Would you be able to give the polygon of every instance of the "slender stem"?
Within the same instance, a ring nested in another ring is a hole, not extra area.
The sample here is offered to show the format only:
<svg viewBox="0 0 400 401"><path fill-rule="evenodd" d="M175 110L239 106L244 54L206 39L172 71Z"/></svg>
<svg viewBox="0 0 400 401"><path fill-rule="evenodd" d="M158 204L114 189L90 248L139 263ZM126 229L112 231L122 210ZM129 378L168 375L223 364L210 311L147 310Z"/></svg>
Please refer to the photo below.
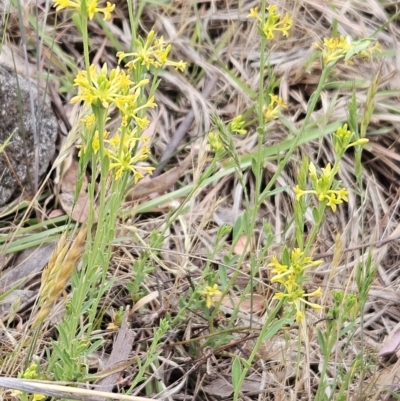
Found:
<svg viewBox="0 0 400 401"><path fill-rule="evenodd" d="M259 198L260 204L263 201L270 191L276 180L280 175L283 169L287 164L294 151L300 142L302 137L304 134L312 114L314 112L317 102L324 87L328 76L332 66L328 66L322 70L321 77L317 88L310 98L307 108L307 113L305 117L301 127L282 161L279 163L276 171L266 186Z"/></svg>
<svg viewBox="0 0 400 401"><path fill-rule="evenodd" d="M248 371L252 365L252 363L258 352L262 344L266 339L267 330L271 330L271 324L276 315L281 308L284 301L280 300L279 302L272 312L270 313L261 330L258 338L249 357L246 362L246 366L244 366L241 376L238 383L235 383L234 401L237 401L239 397L239 394Z"/></svg>

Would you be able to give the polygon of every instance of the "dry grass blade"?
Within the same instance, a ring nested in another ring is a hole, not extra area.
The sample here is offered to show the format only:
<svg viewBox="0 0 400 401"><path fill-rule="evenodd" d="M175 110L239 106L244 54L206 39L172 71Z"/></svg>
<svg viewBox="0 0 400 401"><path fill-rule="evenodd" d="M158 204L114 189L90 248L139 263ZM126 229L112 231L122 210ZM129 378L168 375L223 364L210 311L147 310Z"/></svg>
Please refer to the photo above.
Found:
<svg viewBox="0 0 400 401"><path fill-rule="evenodd" d="M105 367L105 370L112 368L119 363L127 360L131 351L135 335L133 331L129 329L128 320L128 316L129 308L127 308L124 315L122 324L115 341L113 345L113 349L111 353L110 357ZM116 371L108 376L98 381L99 388L103 391L111 391L113 388L120 372Z"/></svg>
<svg viewBox="0 0 400 401"><path fill-rule="evenodd" d="M82 401L97 401L101 398L113 399L131 401L149 401L154 399L143 397L139 397L93 390L84 389L52 384L51 382L13 378L0 377L0 387L17 390L30 393L37 393L52 397Z"/></svg>

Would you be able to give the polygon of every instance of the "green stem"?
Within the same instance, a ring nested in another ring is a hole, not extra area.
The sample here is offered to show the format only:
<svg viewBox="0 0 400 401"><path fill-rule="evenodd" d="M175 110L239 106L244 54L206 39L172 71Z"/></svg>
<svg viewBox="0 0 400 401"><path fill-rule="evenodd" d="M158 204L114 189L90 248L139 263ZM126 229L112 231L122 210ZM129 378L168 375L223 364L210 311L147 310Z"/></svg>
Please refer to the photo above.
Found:
<svg viewBox="0 0 400 401"><path fill-rule="evenodd" d="M88 17L87 12L81 12L81 21L82 33L83 47L83 51L85 66L87 73L89 83L91 83L90 71L89 50L88 28L88 23L87 25ZM87 0L82 0L82 4L81 6L82 10L86 10L87 8Z"/></svg>
<svg viewBox="0 0 400 401"><path fill-rule="evenodd" d="M248 371L252 365L252 363L258 352L262 344L266 339L267 330L271 328L271 323L282 306L284 301L280 300L278 304L270 314L264 324L260 332L259 336L253 349L244 367L242 372L238 383L235 383L234 401L237 401L239 397L239 394Z"/></svg>
<svg viewBox="0 0 400 401"><path fill-rule="evenodd" d="M300 142L304 134L312 114L314 112L317 102L324 87L330 71L332 67L331 65L324 68L322 72L320 80L316 90L311 96L307 106L307 113L305 117L301 127L282 161L279 163L276 171L266 186L259 198L259 206L262 203L270 191L276 180L280 175L283 169L287 164L294 151Z"/></svg>

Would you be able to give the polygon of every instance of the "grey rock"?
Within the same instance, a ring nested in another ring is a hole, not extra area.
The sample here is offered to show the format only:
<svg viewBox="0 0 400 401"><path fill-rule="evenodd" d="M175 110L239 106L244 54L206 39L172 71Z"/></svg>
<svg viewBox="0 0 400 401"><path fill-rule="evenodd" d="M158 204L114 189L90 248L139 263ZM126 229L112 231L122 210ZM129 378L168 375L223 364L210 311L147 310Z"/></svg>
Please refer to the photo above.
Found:
<svg viewBox="0 0 400 401"><path fill-rule="evenodd" d="M21 76L4 66L0 64L0 147L4 144L13 133L11 140L0 155L0 205L4 205L12 196L22 192L32 195L32 191L35 174L35 148L34 133L36 128L38 140L38 151L39 177L45 172L55 152L55 144L58 126L57 121L52 111L49 99L37 88L36 83ZM32 93L35 112L32 114L31 109L30 92Z"/></svg>

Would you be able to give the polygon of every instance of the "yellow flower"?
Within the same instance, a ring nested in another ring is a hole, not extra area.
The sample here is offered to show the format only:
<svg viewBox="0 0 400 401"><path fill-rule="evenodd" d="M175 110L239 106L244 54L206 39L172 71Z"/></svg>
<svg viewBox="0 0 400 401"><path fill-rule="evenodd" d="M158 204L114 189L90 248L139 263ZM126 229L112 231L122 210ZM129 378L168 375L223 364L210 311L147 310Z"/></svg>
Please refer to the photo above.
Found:
<svg viewBox="0 0 400 401"><path fill-rule="evenodd" d="M338 128L336 132L333 135L333 140L335 152L338 158L341 158L345 151L351 147L358 146L362 146L368 143L370 141L366 138L360 138L354 141L356 134L347 129L347 124L342 125L344 126Z"/></svg>
<svg viewBox="0 0 400 401"><path fill-rule="evenodd" d="M94 133L92 141L92 148L94 153L96 155L100 148L100 142L99 133L97 129ZM107 138L109 134L109 132L108 131L104 131L103 134L103 140Z"/></svg>
<svg viewBox="0 0 400 401"><path fill-rule="evenodd" d="M343 126L338 128L335 134L335 135L343 141L347 141L351 136L352 132L348 130L348 126L349 125L345 124Z"/></svg>
<svg viewBox="0 0 400 401"><path fill-rule="evenodd" d="M348 148L352 146L362 146L368 143L369 143L369 139L365 138L361 138L348 145Z"/></svg>
<svg viewBox="0 0 400 401"><path fill-rule="evenodd" d="M91 21L96 13L103 13L103 19L107 20L111 19L111 13L115 8L115 4L112 4L109 2L106 3L106 7L98 7L98 0L87 0L84 2L86 6L84 9L82 0L54 0L54 5L57 11L67 8L72 8L85 15L86 15Z"/></svg>
<svg viewBox="0 0 400 401"><path fill-rule="evenodd" d="M120 135L118 133L114 135L110 140L106 140L105 142L109 143L113 148L118 149L120 145L121 141Z"/></svg>
<svg viewBox="0 0 400 401"><path fill-rule="evenodd" d="M317 179L317 174L315 165L312 163L310 163L309 166L309 175L312 181L315 182Z"/></svg>
<svg viewBox="0 0 400 401"><path fill-rule="evenodd" d="M272 258L272 262L267 265L275 268L270 271L274 274L274 275L271 280L274 284L274 282L283 284L288 279L285 277L292 273L292 269L288 266L287 265L283 265L279 262L278 258L274 255Z"/></svg>
<svg viewBox="0 0 400 401"><path fill-rule="evenodd" d="M312 297L318 297L322 296L322 292L320 288L310 293L305 293L305 291L301 289L297 288L296 290L292 291L288 291L285 293L279 292L275 294L273 298L278 300L282 299L286 299L289 305L295 305L296 311L296 322L300 321L304 316L302 312L302 304L307 305L316 310L321 310L324 308L320 305L309 301L305 298Z"/></svg>
<svg viewBox="0 0 400 401"><path fill-rule="evenodd" d="M23 392L18 390L12 390L12 391L10 395L19 399L26 399L26 394L25 392L25 397L23 398ZM31 400L34 401L40 401L48 397L41 394L34 393Z"/></svg>
<svg viewBox="0 0 400 401"><path fill-rule="evenodd" d="M281 274L279 273L284 273L289 270L287 265L282 265L278 260L276 256L274 255L272 258L272 262L267 265L269 266L273 266L274 268L273 270L272 268L272 273L276 273Z"/></svg>
<svg viewBox="0 0 400 401"><path fill-rule="evenodd" d="M96 130L93 136L92 143L92 147L94 154L98 154L97 153L100 148L100 142L99 137L98 130Z"/></svg>
<svg viewBox="0 0 400 401"><path fill-rule="evenodd" d="M182 61L177 62L176 61L173 65L175 69L176 70L180 70L178 71L184 72L187 66L187 62L185 62L181 60Z"/></svg>
<svg viewBox="0 0 400 401"><path fill-rule="evenodd" d="M308 192L303 190L298 186L300 185L296 185L293 189L296 197L296 201L299 201L301 197L302 196L308 193Z"/></svg>
<svg viewBox="0 0 400 401"><path fill-rule="evenodd" d="M87 128L91 128L93 125L95 121L95 116L92 112L92 114L87 115L80 119L82 120L80 120Z"/></svg>
<svg viewBox="0 0 400 401"><path fill-rule="evenodd" d="M366 48L365 50L360 51L359 56L366 59L370 58L373 56L374 52L382 52L381 47L379 42L376 42L374 46Z"/></svg>
<svg viewBox="0 0 400 401"><path fill-rule="evenodd" d="M40 376L37 371L38 366L34 363L32 363L26 370L18 375L18 377L25 379L36 379L40 378ZM25 392L25 397L23 397L24 392L17 390L13 390L11 394L14 397L21 399L28 399ZM48 398L47 397L41 394L34 393L32 397L32 401L40 401L46 398Z"/></svg>
<svg viewBox="0 0 400 401"><path fill-rule="evenodd" d="M152 66L156 68L160 68L167 65L175 67L176 70L184 71L187 63L182 61L176 62L169 60L168 57L171 49L171 45L167 44L161 36L158 40L155 36L155 32L151 30L148 35L145 42L141 38L135 41L135 47L136 51L131 53L119 52L116 54L119 59L119 64L125 57L130 57L134 58L126 63L126 67L129 69L136 69L136 63L145 66L148 70Z"/></svg>
<svg viewBox="0 0 400 401"><path fill-rule="evenodd" d="M331 62L339 60L344 58L347 51L352 48L350 41L342 36L338 37L332 38L325 38L323 46L319 45L318 43L314 43L313 46L321 50L322 50L322 56L325 64L329 64Z"/></svg>
<svg viewBox="0 0 400 401"><path fill-rule="evenodd" d="M205 296L206 304L207 307L209 308L214 305L216 301L215 297L220 295L223 293L222 292L218 290L218 288L217 284L212 285L214 286L206 286L206 287L202 292L201 290L201 294Z"/></svg>
<svg viewBox="0 0 400 401"><path fill-rule="evenodd" d="M305 260L305 258L303 258L304 252L299 249L301 248L294 248L291 253L291 257L292 263L297 263L301 261Z"/></svg>
<svg viewBox="0 0 400 401"><path fill-rule="evenodd" d="M305 270L311 268L319 266L322 262L322 260L313 261L311 257L305 256L304 257L304 252L303 250L302 252L300 248L294 248L291 253L291 267L296 274L299 275L303 274Z"/></svg>
<svg viewBox="0 0 400 401"><path fill-rule="evenodd" d="M71 99L71 103L75 103L83 101L90 105L107 109L111 104L115 104L119 108L136 101L137 97L134 93L137 88L143 85L143 83L134 84L129 78L124 71L117 67L109 72L106 64L104 64L99 73L94 65L90 65L90 80L89 82L87 71L80 71L74 81L74 85L79 87L79 94Z"/></svg>
<svg viewBox="0 0 400 401"><path fill-rule="evenodd" d="M328 191L328 193L325 197L328 201L327 206L331 207L332 211L335 212L336 210L336 205L343 203L343 201L348 202L348 191L344 188L336 191Z"/></svg>
<svg viewBox="0 0 400 401"><path fill-rule="evenodd" d="M143 145L141 149L134 149L134 143L139 139L135 138L126 139L128 146L123 146L117 149L115 152L110 149L108 151L108 157L110 158L111 162L109 166L109 171L114 171L116 180L120 179L125 171L132 171L134 178L134 183L137 183L140 179L144 177L143 173L140 170L149 174L152 174L154 167L137 166L136 164L139 162L147 159L150 152L149 148ZM133 155L134 151L137 153Z"/></svg>
<svg viewBox="0 0 400 401"><path fill-rule="evenodd" d="M296 313L296 322L300 322L304 317L304 315L301 310L297 308Z"/></svg>
<svg viewBox="0 0 400 401"><path fill-rule="evenodd" d="M214 151L218 151L222 149L223 148L223 144L218 133L214 132L209 132L208 136L208 140L211 147Z"/></svg>
<svg viewBox="0 0 400 401"><path fill-rule="evenodd" d="M150 123L147 117L141 118L134 116L135 121L137 124L141 129L145 129L149 124Z"/></svg>
<svg viewBox="0 0 400 401"><path fill-rule="evenodd" d="M228 125L229 130L233 133L237 133L241 135L244 135L248 132L246 131L248 130L244 129L245 121L242 115L238 115L240 116L235 117Z"/></svg>
<svg viewBox="0 0 400 401"><path fill-rule="evenodd" d="M314 43L313 46L322 51L322 56L325 64L334 63L338 62L340 60L344 60L347 64L352 64L351 60L357 56L364 58L370 58L375 50L379 51L379 43L374 40L376 39L367 38L356 41L352 41L342 36L338 37L332 38L325 38L322 47L319 43ZM371 46L372 42L376 42L374 46Z"/></svg>
<svg viewBox="0 0 400 401"><path fill-rule="evenodd" d="M339 37L331 38L325 38L324 41L324 47L332 51L339 50L347 50L351 48L352 47L348 39L341 36Z"/></svg>
<svg viewBox="0 0 400 401"><path fill-rule="evenodd" d="M250 9L250 13L245 17L248 18L254 18L259 20L260 22L261 20L261 18L259 14L258 7L255 7Z"/></svg>
<svg viewBox="0 0 400 401"><path fill-rule="evenodd" d="M337 209L337 205L348 201L348 192L345 188L337 189L331 189L334 185L334 178L337 172L337 168L332 169L332 168L329 162L326 167L321 169L322 173L318 178L315 165L310 162L309 169L309 175L311 179L313 190L303 190L297 184L294 188L297 202L303 195L310 194L314 194L320 202L326 202L327 206L331 208L334 213Z"/></svg>
<svg viewBox="0 0 400 401"><path fill-rule="evenodd" d="M262 19L258 11L258 7L250 9L250 14L246 17L256 18L261 24L261 29L267 39L272 39L275 37L275 33L281 31L284 37L288 37L289 31L293 23L287 12L283 18L276 12L277 7L275 4L270 6L265 9L268 13L268 17L263 24Z"/></svg>
<svg viewBox="0 0 400 401"><path fill-rule="evenodd" d="M312 297L318 297L322 295L322 293L320 289L310 293L306 293L303 288L303 283L308 279L305 275L306 269L317 266L322 262L321 260L313 261L311 257L305 256L303 251L299 248L295 248L289 253L285 248L283 258L287 265L281 264L276 256L273 256L272 261L268 266L272 266L275 268L270 271L274 274L270 281L273 283L280 283L284 288L284 292L279 292L275 294L274 299L285 300L287 303L296 307L296 319L300 319L303 317L302 308L302 303L316 309L321 309L319 305L310 302L305 298Z"/></svg>
<svg viewBox="0 0 400 401"><path fill-rule="evenodd" d="M265 122L269 122L279 117L279 114L282 109L287 107L287 105L283 100L283 99L276 95L270 94L269 93L270 101L268 105L269 106L264 107L263 113L264 113Z"/></svg>
<svg viewBox="0 0 400 401"><path fill-rule="evenodd" d="M43 400L47 398L47 396L40 394L35 393L34 395L33 393L32 401L39 401Z"/></svg>
<svg viewBox="0 0 400 401"><path fill-rule="evenodd" d="M337 196L338 197L343 200L343 201L348 202L348 197L347 199L348 193L347 189L343 188L335 191Z"/></svg>

